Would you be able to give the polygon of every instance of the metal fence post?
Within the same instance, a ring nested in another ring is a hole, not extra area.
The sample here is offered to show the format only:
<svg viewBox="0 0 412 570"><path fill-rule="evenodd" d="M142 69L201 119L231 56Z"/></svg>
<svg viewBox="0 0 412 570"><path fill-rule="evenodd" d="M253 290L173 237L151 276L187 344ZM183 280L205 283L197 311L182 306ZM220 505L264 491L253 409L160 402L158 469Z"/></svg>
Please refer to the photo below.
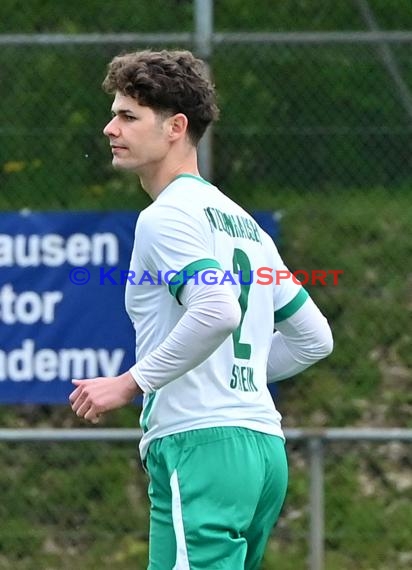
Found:
<svg viewBox="0 0 412 570"><path fill-rule="evenodd" d="M194 15L195 29L194 42L196 54L204 60L208 62L212 53L213 21L213 0L195 0L194 5ZM212 166L212 131L209 127L201 140L198 148L199 170L201 175L208 180L211 180L213 175Z"/></svg>
<svg viewBox="0 0 412 570"><path fill-rule="evenodd" d="M321 437L310 437L308 441L308 445L310 456L310 497L309 501L310 505L309 554L309 570L324 570L324 477L323 454L323 442Z"/></svg>

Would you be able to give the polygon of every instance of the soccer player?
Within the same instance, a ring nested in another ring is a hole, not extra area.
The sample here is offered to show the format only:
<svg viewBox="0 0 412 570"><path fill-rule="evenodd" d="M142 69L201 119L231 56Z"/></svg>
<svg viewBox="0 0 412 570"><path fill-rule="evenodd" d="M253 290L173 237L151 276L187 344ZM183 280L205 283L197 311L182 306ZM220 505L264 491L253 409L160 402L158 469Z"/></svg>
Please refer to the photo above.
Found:
<svg viewBox="0 0 412 570"><path fill-rule="evenodd" d="M135 173L153 202L138 218L126 292L126 306L136 332L136 365L118 377L74 380L75 389L70 396L72 409L79 416L96 423L102 413L125 405L139 394L143 394L141 457L150 478L149 495L151 500L149 570L257 570L260 566L267 542L284 502L288 475L281 421L266 384L295 375L332 352L332 335L325 318L300 284L292 278L276 278L287 270L271 238L257 224L250 215L198 174L197 145L206 129L218 115L214 92L203 63L187 51L142 51L113 58L102 87L114 96L112 118L103 131L111 145L114 167Z"/></svg>

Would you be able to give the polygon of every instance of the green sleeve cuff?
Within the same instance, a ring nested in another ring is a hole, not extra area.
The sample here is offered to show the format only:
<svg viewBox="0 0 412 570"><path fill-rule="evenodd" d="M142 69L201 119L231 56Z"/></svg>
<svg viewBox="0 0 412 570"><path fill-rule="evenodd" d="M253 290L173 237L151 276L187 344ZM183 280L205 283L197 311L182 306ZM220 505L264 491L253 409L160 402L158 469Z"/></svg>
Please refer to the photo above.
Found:
<svg viewBox="0 0 412 570"><path fill-rule="evenodd" d="M288 303L283 307L277 311L275 311L275 323L278 323L290 317L300 309L306 300L309 296L308 292L302 287L296 296Z"/></svg>
<svg viewBox="0 0 412 570"><path fill-rule="evenodd" d="M191 263L184 268L176 275L171 280L169 284L169 291L174 298L178 298L178 294L181 288L197 273L206 269L217 269L223 271L220 265L216 260L212 259L202 259Z"/></svg>

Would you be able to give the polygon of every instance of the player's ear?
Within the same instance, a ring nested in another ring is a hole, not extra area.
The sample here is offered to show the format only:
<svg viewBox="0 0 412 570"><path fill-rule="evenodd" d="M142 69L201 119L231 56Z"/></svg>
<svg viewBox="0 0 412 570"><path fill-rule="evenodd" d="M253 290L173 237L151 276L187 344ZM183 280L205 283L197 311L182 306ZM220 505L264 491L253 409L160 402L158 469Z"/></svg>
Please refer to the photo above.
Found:
<svg viewBox="0 0 412 570"><path fill-rule="evenodd" d="M188 120L185 114L181 113L178 113L168 118L169 137L171 141L177 140L186 134L188 126Z"/></svg>

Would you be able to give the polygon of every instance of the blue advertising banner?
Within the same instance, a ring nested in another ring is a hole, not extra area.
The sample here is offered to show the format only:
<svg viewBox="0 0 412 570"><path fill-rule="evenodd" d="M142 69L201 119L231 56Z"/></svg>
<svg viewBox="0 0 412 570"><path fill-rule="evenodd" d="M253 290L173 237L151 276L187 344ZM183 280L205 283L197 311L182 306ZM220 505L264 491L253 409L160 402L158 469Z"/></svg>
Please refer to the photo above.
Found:
<svg viewBox="0 0 412 570"><path fill-rule="evenodd" d="M72 388L71 379L118 375L134 363L134 330L124 308L124 284L120 271L127 271L132 248L137 212L23 213L0 213L0 403L7 404L36 403L47 404L66 403ZM277 220L271 212L254 212L254 218L276 240L279 230ZM116 271L114 279L109 277L111 269Z"/></svg>

